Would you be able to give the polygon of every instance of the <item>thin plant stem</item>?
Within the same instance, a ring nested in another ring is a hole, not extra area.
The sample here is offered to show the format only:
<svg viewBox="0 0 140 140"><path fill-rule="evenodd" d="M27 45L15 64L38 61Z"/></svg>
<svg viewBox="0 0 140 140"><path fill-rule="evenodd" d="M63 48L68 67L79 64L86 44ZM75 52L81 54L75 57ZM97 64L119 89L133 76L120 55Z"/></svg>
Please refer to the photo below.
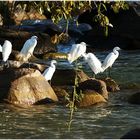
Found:
<svg viewBox="0 0 140 140"><path fill-rule="evenodd" d="M78 82L77 69L77 60L76 63L76 69L75 67L76 72L74 84L74 88L72 100L70 106L70 115L68 125L68 131L72 130L71 129L71 125L73 120L73 116L75 108L75 102L77 93L76 89Z"/></svg>

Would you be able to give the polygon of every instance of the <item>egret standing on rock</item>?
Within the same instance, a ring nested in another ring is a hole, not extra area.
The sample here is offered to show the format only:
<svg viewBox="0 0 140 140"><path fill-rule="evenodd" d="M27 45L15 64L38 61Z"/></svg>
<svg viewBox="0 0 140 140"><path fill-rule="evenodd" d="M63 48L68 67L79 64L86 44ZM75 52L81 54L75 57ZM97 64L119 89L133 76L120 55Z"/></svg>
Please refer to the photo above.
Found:
<svg viewBox="0 0 140 140"><path fill-rule="evenodd" d="M56 65L57 63L57 61L56 60L52 60L49 68L48 68L44 71L43 75L47 81L51 81L53 75L56 69L55 63Z"/></svg>
<svg viewBox="0 0 140 140"><path fill-rule="evenodd" d="M95 75L96 74L103 72L103 70L101 66L102 66L102 65L99 59L92 53L86 53L88 54L85 53L81 56L83 56L85 60L88 64L90 68L91 68Z"/></svg>
<svg viewBox="0 0 140 140"><path fill-rule="evenodd" d="M79 43L81 44L73 44L72 47L71 51L68 53L68 59L69 63L71 63L77 59L83 54L86 52L86 43L84 42Z"/></svg>
<svg viewBox="0 0 140 140"><path fill-rule="evenodd" d="M24 56L24 58L25 56L28 61L28 57L29 59L33 54L33 52L37 44L37 41L38 37L37 36L33 36L25 42L22 49L21 48L20 54Z"/></svg>
<svg viewBox="0 0 140 140"><path fill-rule="evenodd" d="M6 40L5 41L2 47L2 54L3 62L6 62L8 59L12 51L12 45L10 41Z"/></svg>
<svg viewBox="0 0 140 140"><path fill-rule="evenodd" d="M113 50L113 52L109 53L105 59L102 65L103 70L106 70L107 68L111 68L113 64L118 57L119 56L119 52L117 51L122 50L118 47L115 47Z"/></svg>

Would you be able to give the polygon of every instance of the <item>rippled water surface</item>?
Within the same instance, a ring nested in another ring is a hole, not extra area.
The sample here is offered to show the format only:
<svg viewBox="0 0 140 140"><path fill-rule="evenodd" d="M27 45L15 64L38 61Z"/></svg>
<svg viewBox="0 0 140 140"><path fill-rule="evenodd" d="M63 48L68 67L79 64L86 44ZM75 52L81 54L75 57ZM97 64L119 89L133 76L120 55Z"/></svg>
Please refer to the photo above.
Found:
<svg viewBox="0 0 140 140"><path fill-rule="evenodd" d="M132 105L127 102L127 98L132 94L139 91L140 87L140 51L122 51L119 57L113 67L111 73L112 77L117 81L121 88L119 92L114 93L110 93L109 101L107 106L101 107L95 107L81 108L77 110L74 114L74 118L72 124L70 133L67 130L67 126L66 124L69 118L69 110L65 106L55 105L47 106L49 105L43 105L32 107L27 109L15 107L10 105L0 104L0 138L44 138L46 139L51 138L93 138L91 139L98 138L119 138L128 131L135 128L140 126L140 105ZM99 52L95 54L102 60L110 52ZM91 76L91 71L85 63L83 63L83 67L86 72ZM105 76L101 74L100 76Z"/></svg>

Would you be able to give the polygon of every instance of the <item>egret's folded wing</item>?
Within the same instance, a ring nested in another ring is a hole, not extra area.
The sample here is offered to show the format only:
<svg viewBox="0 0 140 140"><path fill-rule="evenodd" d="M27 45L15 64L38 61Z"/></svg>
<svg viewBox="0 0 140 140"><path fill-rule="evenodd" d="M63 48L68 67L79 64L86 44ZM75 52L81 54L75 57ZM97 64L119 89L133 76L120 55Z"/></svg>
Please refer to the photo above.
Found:
<svg viewBox="0 0 140 140"><path fill-rule="evenodd" d="M113 65L111 64L113 64L115 60L114 61L115 56L114 53L109 53L105 59L102 65L102 67L104 70L111 66Z"/></svg>
<svg viewBox="0 0 140 140"><path fill-rule="evenodd" d="M74 61L77 54L78 46L77 44L73 44L71 49L69 53L68 54L68 61L71 63Z"/></svg>
<svg viewBox="0 0 140 140"><path fill-rule="evenodd" d="M88 55L88 59L86 60L88 63L88 64L92 70L95 74L102 72L103 70L101 66L101 62L100 61L94 54L90 53Z"/></svg>

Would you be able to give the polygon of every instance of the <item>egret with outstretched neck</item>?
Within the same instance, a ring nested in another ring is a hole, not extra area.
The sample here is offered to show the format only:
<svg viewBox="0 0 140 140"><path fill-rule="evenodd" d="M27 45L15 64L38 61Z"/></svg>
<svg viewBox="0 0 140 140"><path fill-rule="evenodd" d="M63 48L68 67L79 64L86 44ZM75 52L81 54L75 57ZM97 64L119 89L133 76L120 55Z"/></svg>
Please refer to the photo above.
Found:
<svg viewBox="0 0 140 140"><path fill-rule="evenodd" d="M82 53L83 55L86 51L86 45L88 45L84 42L79 43L81 44L73 44L71 49L69 53L68 54L68 60L70 64L76 60L81 56L82 56Z"/></svg>
<svg viewBox="0 0 140 140"><path fill-rule="evenodd" d="M114 47L113 52L109 53L105 59L102 65L102 69L105 71L107 68L111 68L113 64L118 57L119 56L119 52L117 51L122 50L118 47ZM109 69L109 73L110 75L110 71Z"/></svg>
<svg viewBox="0 0 140 140"><path fill-rule="evenodd" d="M101 66L102 66L102 65L99 59L92 53L86 53L88 54L85 53L81 56L83 56L85 60L88 64L90 68L91 68L95 75L99 73L103 72L103 70Z"/></svg>
<svg viewBox="0 0 140 140"><path fill-rule="evenodd" d="M46 69L42 75L43 75L48 82L49 80L51 84L51 80L56 69L55 63L56 65L57 63L57 61L56 60L52 60L49 68Z"/></svg>

